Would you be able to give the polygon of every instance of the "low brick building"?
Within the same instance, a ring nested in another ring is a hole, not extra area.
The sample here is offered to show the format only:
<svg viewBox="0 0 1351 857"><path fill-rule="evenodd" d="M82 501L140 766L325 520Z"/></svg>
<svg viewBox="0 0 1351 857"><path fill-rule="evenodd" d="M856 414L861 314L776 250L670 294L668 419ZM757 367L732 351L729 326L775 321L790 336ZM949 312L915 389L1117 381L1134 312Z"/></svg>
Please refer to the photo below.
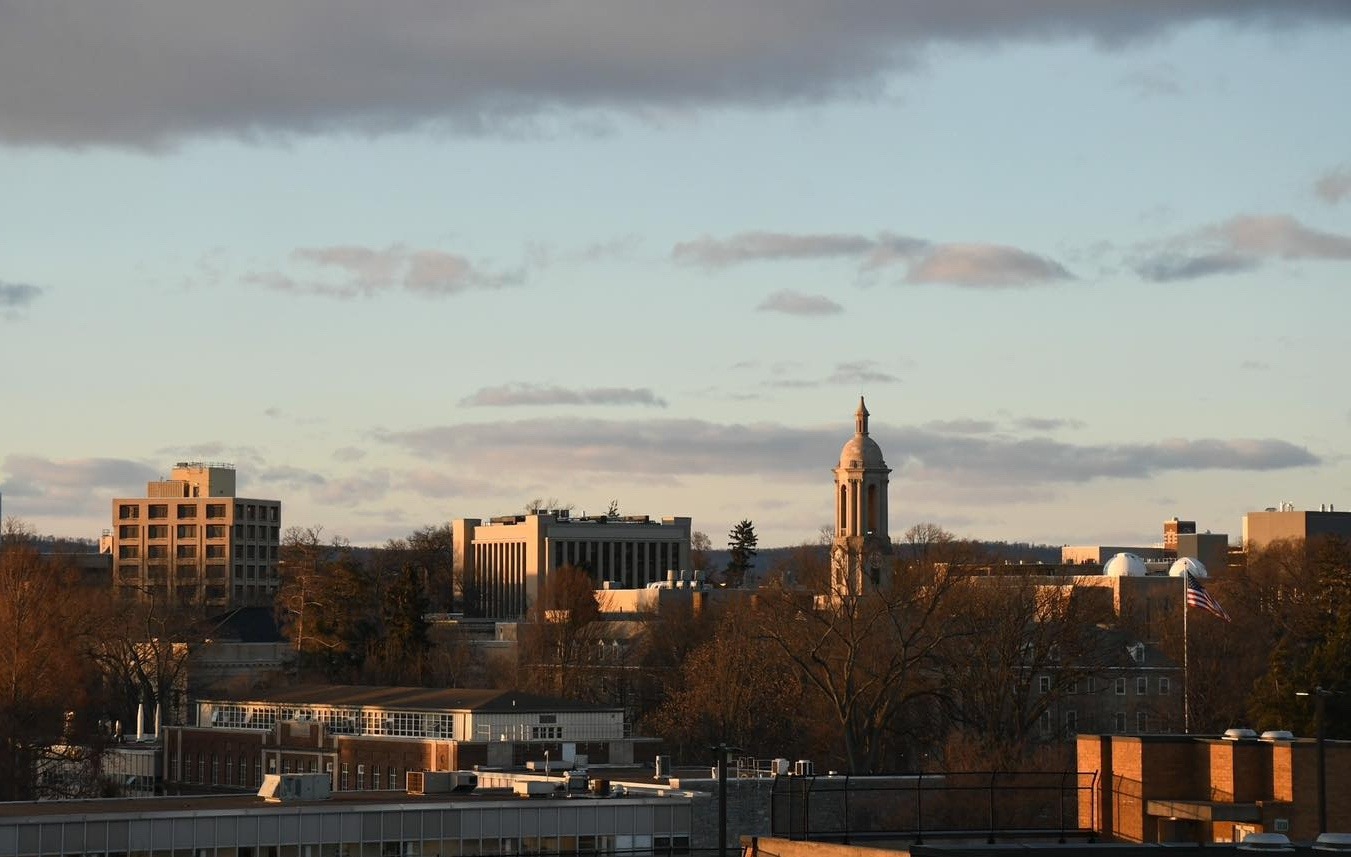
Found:
<svg viewBox="0 0 1351 857"><path fill-rule="evenodd" d="M1318 834L1317 748L1315 739L1242 737L1236 739L1180 735L1083 735L1078 738L1078 771L1098 773L1093 791L1080 793L1080 824L1114 840L1132 842L1237 842L1250 833L1273 832L1286 834L1292 841L1312 841ZM1346 831L1351 814L1351 741L1326 741L1326 793L1328 817L1334 829Z"/></svg>
<svg viewBox="0 0 1351 857"><path fill-rule="evenodd" d="M548 758L557 764L626 765L651 762L660 747L657 740L631 737L622 709L510 691L343 686L303 686L264 694L248 700L210 699L194 703L195 725L165 727L162 778L170 790L257 789L266 773L328 772L334 791L403 789L407 771L469 769L475 766L512 767Z"/></svg>

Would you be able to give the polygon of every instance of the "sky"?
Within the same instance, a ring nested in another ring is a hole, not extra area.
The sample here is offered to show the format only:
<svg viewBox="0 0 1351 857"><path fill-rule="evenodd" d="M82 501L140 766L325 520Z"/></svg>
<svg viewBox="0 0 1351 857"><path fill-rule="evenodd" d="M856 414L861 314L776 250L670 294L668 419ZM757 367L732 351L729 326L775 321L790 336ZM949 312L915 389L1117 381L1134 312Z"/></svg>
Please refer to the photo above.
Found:
<svg viewBox="0 0 1351 857"><path fill-rule="evenodd" d="M891 472L891 535L930 521L966 537L1061 544L1154 544L1173 515L1238 539L1242 514L1284 502L1351 509L1351 385L1351 108L1351 4L1338 0L770 2L257 2L0 0L0 487L4 512L50 534L91 538L110 525L111 498L137 495L183 459L234 463L241 495L282 500L285 522L370 545L455 518L512 514L537 497L584 512L687 516L719 546L738 519L753 519L763 547L814 541L831 519L832 473L862 394Z"/></svg>

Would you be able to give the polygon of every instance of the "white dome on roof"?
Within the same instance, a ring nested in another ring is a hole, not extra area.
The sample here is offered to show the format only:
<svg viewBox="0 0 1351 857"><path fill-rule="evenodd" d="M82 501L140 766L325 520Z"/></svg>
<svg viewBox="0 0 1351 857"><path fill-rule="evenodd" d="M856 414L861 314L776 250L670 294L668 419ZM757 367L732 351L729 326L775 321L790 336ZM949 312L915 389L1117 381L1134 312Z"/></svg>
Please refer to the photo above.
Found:
<svg viewBox="0 0 1351 857"><path fill-rule="evenodd" d="M1203 563L1196 559L1191 557L1182 557L1175 561L1171 566L1169 570L1169 575L1173 577L1181 577L1188 572L1194 577L1199 579L1208 577L1208 572Z"/></svg>
<svg viewBox="0 0 1351 857"><path fill-rule="evenodd" d="M1125 551L1114 555L1103 565L1103 574L1112 577L1124 577L1145 576L1147 572L1147 567L1144 560L1137 555Z"/></svg>

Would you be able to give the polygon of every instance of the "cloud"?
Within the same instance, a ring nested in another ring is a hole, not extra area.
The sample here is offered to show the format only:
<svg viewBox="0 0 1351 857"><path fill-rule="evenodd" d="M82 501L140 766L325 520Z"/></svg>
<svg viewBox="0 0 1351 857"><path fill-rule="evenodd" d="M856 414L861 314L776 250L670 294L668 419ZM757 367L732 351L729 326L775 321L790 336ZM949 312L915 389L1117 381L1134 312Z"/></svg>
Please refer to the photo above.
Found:
<svg viewBox="0 0 1351 857"><path fill-rule="evenodd" d="M791 315L814 316L837 314L843 312L843 306L823 295L811 295L791 290L779 290L768 296L756 308L762 311L772 311Z"/></svg>
<svg viewBox="0 0 1351 857"><path fill-rule="evenodd" d="M1240 215L1222 223L1210 226L1145 249L1144 255L1133 266L1143 278L1162 282L1252 270L1273 259L1340 261L1351 260L1351 236L1314 229L1289 216L1279 215Z"/></svg>
<svg viewBox="0 0 1351 857"><path fill-rule="evenodd" d="M5 514L23 517L38 515L73 517L110 514L110 501L115 497L143 497L146 483L159 477L155 469L139 461L113 458L92 458L57 460L33 455L12 454L6 456L0 468L0 492L5 498Z"/></svg>
<svg viewBox="0 0 1351 857"><path fill-rule="evenodd" d="M1065 428L1072 429L1080 429L1085 427L1086 423L1081 420L1070 418L1040 417L1025 417L1014 420L1016 427L1037 431L1052 431Z"/></svg>
<svg viewBox="0 0 1351 857"><path fill-rule="evenodd" d="M472 407L487 406L500 407L566 405L636 405L664 408L668 403L648 388L627 388L619 387L571 389L559 387L520 383L482 388L460 401L460 405Z"/></svg>
<svg viewBox="0 0 1351 857"><path fill-rule="evenodd" d="M1329 171L1315 181L1314 189L1316 194L1329 204L1336 204L1351 195L1351 169L1343 168Z"/></svg>
<svg viewBox="0 0 1351 857"><path fill-rule="evenodd" d="M868 360L862 360L837 364L834 370L824 383L828 385L871 384L886 384L899 383L901 379L895 375L880 369L876 361Z"/></svg>
<svg viewBox="0 0 1351 857"><path fill-rule="evenodd" d="M620 474L678 478L704 474L816 479L823 464L833 461L849 426L802 428L769 423L723 424L694 419L612 420L584 419L540 419L435 426L417 430L376 432L374 439L427 459L470 464L486 473L538 472L580 474ZM1265 471L1318 465L1322 460L1307 449L1279 439L1165 439L1150 443L1116 444L1074 444L1050 439L954 434L926 427L892 428L874 424L874 434L892 466L914 481L979 483L991 481L1029 486L1081 483L1099 479L1145 479L1169 472L1203 470Z"/></svg>
<svg viewBox="0 0 1351 857"><path fill-rule="evenodd" d="M172 0L106 0L73 8L62 2L8 4L0 40L0 141L26 145L164 147L203 135L261 139L337 131L374 134L423 129L468 133L508 131L562 116L583 126L603 125L613 115L645 116L654 111L812 103L835 97L866 98L885 92L889 78L919 65L934 44L981 45L1087 39L1109 46L1142 41L1203 20L1272 27L1346 22L1351 8L1339 0L1233 0L1209 3L1137 2L1126 15L1113 4L1037 0L995 4L979 0L871 0L861 3L714 2L638 3L598 0L518 6L510 3L430 4L404 0L336 5L318 0L186 4Z"/></svg>
<svg viewBox="0 0 1351 857"><path fill-rule="evenodd" d="M0 318L15 318L21 310L25 309L42 294L43 289L32 285L0 281Z"/></svg>
<svg viewBox="0 0 1351 857"><path fill-rule="evenodd" d="M1071 278L1070 273L1061 265L1047 258L1011 247L988 244L950 244L937 247L912 267L906 277L907 281L917 283L938 283L974 287L1002 287L1030 285Z"/></svg>
<svg viewBox="0 0 1351 857"><path fill-rule="evenodd" d="M519 273L490 273L479 269L465 257L437 250L413 249L396 244L382 249L350 245L298 249L291 254L292 262L315 271L313 276L300 278L278 271L261 272L248 275L245 280L279 291L344 299L373 296L388 291L399 290L429 298L443 297L474 289L495 289L518 284L524 277Z"/></svg>
<svg viewBox="0 0 1351 857"><path fill-rule="evenodd" d="M996 431L998 427L995 421L965 418L937 420L926 422L922 428L926 430L938 433L969 434L987 434Z"/></svg>
<svg viewBox="0 0 1351 857"><path fill-rule="evenodd" d="M799 234L760 232L743 232L721 240L708 236L674 245L671 256L675 262L716 270L748 262L843 258L857 263L860 273L871 274L901 263L909 267L904 280L913 283L938 283L976 287L1024 286L1071 278L1070 273L1056 261L1013 247L983 243L935 244L923 239L883 232L873 236L835 233Z"/></svg>
<svg viewBox="0 0 1351 857"><path fill-rule="evenodd" d="M356 447L349 446L336 449L333 453L333 459L345 462L362 460L367 454L366 450Z"/></svg>
<svg viewBox="0 0 1351 857"><path fill-rule="evenodd" d="M1178 80L1178 69L1170 64L1165 63L1140 69L1123 76L1120 80L1121 85L1131 90L1140 98L1166 97L1177 96L1182 93L1182 88Z"/></svg>

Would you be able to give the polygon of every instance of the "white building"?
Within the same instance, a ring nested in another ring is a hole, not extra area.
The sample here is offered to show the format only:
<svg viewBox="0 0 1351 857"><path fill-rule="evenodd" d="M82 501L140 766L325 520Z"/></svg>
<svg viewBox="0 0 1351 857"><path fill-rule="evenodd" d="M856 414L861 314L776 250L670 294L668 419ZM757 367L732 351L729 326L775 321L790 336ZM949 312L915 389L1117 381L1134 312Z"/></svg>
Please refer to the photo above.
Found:
<svg viewBox="0 0 1351 857"><path fill-rule="evenodd" d="M460 519L452 522L456 572L466 593L468 613L491 618L516 619L523 617L540 596L554 570L567 566L586 568L599 588L639 589L668 578L668 572L690 571L691 518L670 516L656 521L646 516L609 517L604 515L574 518L565 510L554 511L496 517L485 523L478 519Z"/></svg>

